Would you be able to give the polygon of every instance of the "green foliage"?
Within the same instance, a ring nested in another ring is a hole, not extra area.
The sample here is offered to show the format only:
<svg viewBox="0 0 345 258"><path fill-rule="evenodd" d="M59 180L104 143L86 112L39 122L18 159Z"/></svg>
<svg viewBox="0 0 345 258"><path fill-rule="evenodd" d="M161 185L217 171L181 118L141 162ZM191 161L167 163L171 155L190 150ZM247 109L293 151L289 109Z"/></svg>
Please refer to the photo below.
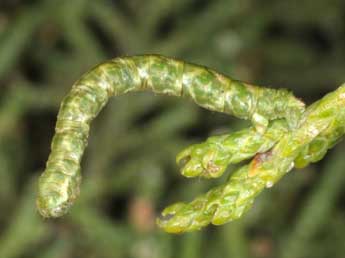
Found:
<svg viewBox="0 0 345 258"><path fill-rule="evenodd" d="M210 223L218 225L240 218L252 205L256 196L265 188L271 188L282 176L290 171L294 168L296 158L298 157L307 163L320 160L326 153L329 148L333 146L335 142L342 138L345 132L345 112L344 108L345 100L345 84L336 90L313 104L306 110L299 123L298 128L289 130L278 128L272 126L267 134L270 135L272 130L282 130L282 133L277 133L276 143L271 150L267 150L263 152L257 152L256 156L249 165L246 165L237 170L230 178L228 182L211 190L204 195L198 197L189 204L178 203L168 207L163 211L163 219L158 221L159 225L169 232L177 233L187 231L191 231L202 228ZM212 157L207 157L206 173L211 174L215 166L208 164L214 164L215 162ZM242 145L241 141L235 141L232 145L239 145L244 148L242 152L237 150L237 154L241 155L251 151L251 148L246 149L246 144ZM220 156L225 156L227 151L220 148L220 152L225 152ZM196 153L198 157L202 151ZM304 148L309 150L303 153ZM198 173L191 171L193 175ZM261 136L265 139L267 135ZM200 163L197 167L203 166ZM247 137L252 136L248 133ZM318 140L322 137L323 141Z"/></svg>
<svg viewBox="0 0 345 258"><path fill-rule="evenodd" d="M212 135L234 132L249 125L237 120L200 109L187 101L141 93L122 97L110 102L94 123L82 165L84 178L80 198L67 216L54 221L42 220L35 211L35 193L37 177L45 167L59 104L76 80L96 63L119 56L153 53L169 56L204 65L243 81L289 89L308 103L312 103L344 81L345 60L343 0L325 1L320 0L286 1L219 0L215 1L173 0L158 0L40 1L15 1L3 0L0 6L0 257L12 258L95 257L107 258L120 257L185 257L192 258L237 257L313 257L343 257L345 237L344 208L344 174L343 144L338 145L320 162L287 174L276 186L265 191L257 198L253 207L242 219L214 229L210 227L199 232L176 236L164 233L152 226L154 218L165 204L181 200L191 200L214 185L225 184L223 179L189 181L180 176L173 158L180 150ZM306 153L315 153L309 149L320 144L316 142L302 150ZM300 168L307 164L301 155Z"/></svg>

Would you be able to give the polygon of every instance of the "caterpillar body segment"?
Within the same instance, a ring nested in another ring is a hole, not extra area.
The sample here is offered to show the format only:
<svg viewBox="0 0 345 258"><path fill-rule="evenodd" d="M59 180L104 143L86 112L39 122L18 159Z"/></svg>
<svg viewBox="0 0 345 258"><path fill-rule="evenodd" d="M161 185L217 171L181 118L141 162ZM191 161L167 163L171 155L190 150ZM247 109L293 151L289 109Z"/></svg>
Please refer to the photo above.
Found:
<svg viewBox="0 0 345 258"><path fill-rule="evenodd" d="M55 132L52 142L51 151L45 171L40 178L39 183L37 205L39 212L45 217L57 217L65 214L79 194L80 176L80 162L87 143L91 121L95 118L105 105L110 97L125 94L130 92L147 90L155 93L189 98L199 105L209 110L227 113L243 119L250 119L258 132L264 133L271 119L284 118L291 127L295 127L304 109L304 104L296 98L288 91L257 87L228 78L210 69L200 66L173 59L155 55L139 56L116 58L99 65L81 77L73 86L70 92L63 100L58 115Z"/></svg>

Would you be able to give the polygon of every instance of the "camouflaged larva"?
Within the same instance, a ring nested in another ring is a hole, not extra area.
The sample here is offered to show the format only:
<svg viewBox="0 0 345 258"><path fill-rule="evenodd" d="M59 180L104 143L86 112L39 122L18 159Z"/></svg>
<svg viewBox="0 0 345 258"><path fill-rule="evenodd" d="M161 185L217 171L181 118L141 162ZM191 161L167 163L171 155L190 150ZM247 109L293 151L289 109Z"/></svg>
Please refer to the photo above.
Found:
<svg viewBox="0 0 345 258"><path fill-rule="evenodd" d="M128 93L132 91L148 90L155 93L189 98L202 107L210 110L227 113L243 119L250 119L257 130L262 133L268 125L268 121L277 118L285 118L290 126L294 127L304 110L304 104L286 90L281 90L262 88L228 78L208 68L165 57L153 55L117 58L99 65L84 75L73 86L69 94L64 98L58 115L55 134L52 141L51 151L45 171L40 178L39 184L37 204L39 212L45 217L57 217L65 214L79 194L80 174L80 162L86 146L91 122L102 109L110 97Z"/></svg>

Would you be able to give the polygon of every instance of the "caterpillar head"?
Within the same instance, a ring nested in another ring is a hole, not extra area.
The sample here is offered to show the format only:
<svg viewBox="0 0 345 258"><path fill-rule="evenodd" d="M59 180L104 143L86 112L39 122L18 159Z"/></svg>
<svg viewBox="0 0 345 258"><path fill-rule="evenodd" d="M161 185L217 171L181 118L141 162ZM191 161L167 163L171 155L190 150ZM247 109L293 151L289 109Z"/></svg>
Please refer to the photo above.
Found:
<svg viewBox="0 0 345 258"><path fill-rule="evenodd" d="M59 195L58 193L50 193L52 194L42 197L43 196L38 197L37 202L37 208L39 212L42 216L46 218L50 218L53 217L53 218L62 216L67 213L68 210L71 205L71 202L63 200Z"/></svg>
<svg viewBox="0 0 345 258"><path fill-rule="evenodd" d="M52 173L43 173L39 181L38 190L38 195L36 204L39 212L43 217L48 218L54 218L62 216L66 214L72 205L79 194L80 174L76 176L71 177L61 173L56 172Z"/></svg>

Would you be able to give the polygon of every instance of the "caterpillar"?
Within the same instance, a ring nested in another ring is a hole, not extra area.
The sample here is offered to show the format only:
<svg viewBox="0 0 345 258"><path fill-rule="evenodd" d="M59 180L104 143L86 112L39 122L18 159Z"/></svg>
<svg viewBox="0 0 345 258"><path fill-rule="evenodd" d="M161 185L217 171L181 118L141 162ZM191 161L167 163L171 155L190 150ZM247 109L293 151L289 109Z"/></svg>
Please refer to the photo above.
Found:
<svg viewBox="0 0 345 258"><path fill-rule="evenodd" d="M58 115L50 153L45 170L40 177L38 186L37 209L43 217L59 217L66 213L79 194L79 186L81 181L80 164L82 156L87 144L91 121L95 118L105 105L111 96L116 96L134 91L148 90L158 94L189 98L202 107L211 110L233 115L239 118L251 120L258 133L264 133L270 121L279 118L285 119L290 128L295 128L305 108L303 102L294 97L292 93L284 89L273 89L256 86L229 78L211 69L182 61L157 55L141 55L143 56L120 57L103 63L95 67L85 74L73 85L71 90L62 101Z"/></svg>

